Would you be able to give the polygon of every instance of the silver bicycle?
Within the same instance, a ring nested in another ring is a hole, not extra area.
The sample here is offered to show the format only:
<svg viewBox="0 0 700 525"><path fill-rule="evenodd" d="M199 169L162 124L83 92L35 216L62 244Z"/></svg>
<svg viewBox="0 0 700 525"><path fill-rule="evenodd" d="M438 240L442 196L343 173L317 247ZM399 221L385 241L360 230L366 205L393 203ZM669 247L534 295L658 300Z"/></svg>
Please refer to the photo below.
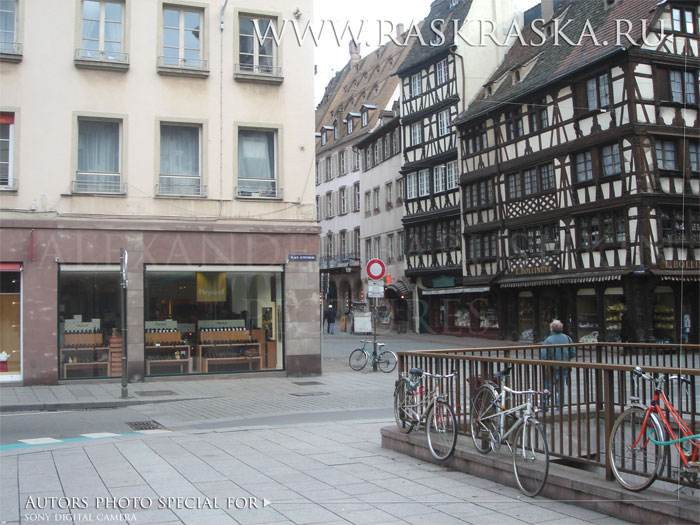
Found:
<svg viewBox="0 0 700 525"><path fill-rule="evenodd" d="M496 383L488 381L477 389L472 398L470 424L472 440L477 450L483 454L499 450L502 444L506 444L513 456L513 465L516 481L522 493L531 497L537 496L546 484L549 466L549 452L545 434L536 416L537 412L536 401L537 396L549 396L549 390L537 391L533 390L515 391L504 384L499 391ZM523 396L526 402L506 409L507 404L511 404L513 396ZM502 372L494 374L495 379L508 378L512 365L505 368Z"/></svg>

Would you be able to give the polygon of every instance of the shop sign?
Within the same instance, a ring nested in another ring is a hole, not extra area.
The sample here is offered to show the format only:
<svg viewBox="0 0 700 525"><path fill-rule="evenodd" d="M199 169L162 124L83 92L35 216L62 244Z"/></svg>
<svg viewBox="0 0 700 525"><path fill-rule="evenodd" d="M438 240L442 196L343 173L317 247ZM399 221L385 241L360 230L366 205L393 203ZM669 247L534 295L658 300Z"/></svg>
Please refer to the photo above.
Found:
<svg viewBox="0 0 700 525"><path fill-rule="evenodd" d="M672 261L664 260L660 260L660 267L666 269L700 269L700 261L682 260L670 260Z"/></svg>
<svg viewBox="0 0 700 525"><path fill-rule="evenodd" d="M368 298L384 298L384 285L383 281L368 281Z"/></svg>
<svg viewBox="0 0 700 525"><path fill-rule="evenodd" d="M197 302L222 302L226 300L226 272L208 273L197 272Z"/></svg>
<svg viewBox="0 0 700 525"><path fill-rule="evenodd" d="M541 266L543 267L538 267L518 268L514 270L515 275L533 275L546 274L553 273L554 269L552 266Z"/></svg>

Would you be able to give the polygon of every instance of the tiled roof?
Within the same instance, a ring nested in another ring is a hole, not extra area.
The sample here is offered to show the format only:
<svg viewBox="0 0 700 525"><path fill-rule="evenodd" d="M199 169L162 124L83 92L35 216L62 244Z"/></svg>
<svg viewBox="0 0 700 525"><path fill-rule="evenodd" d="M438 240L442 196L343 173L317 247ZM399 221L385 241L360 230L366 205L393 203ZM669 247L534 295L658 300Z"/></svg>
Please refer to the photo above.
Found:
<svg viewBox="0 0 700 525"><path fill-rule="evenodd" d="M561 32L576 44L584 32L587 20L593 30L599 45L589 36L583 35L580 45L571 45L562 37L557 44L553 35L542 46L532 45L528 46L516 41L485 85L494 84L503 79L489 97L483 89L453 124L460 124L487 111L532 92L588 66L593 63L631 46L624 36L621 40L621 45L616 45L617 20L630 20L633 25L630 35L638 43L642 35L642 20L646 20L648 28L659 0L617 0L613 6L606 7L606 0L570 0L560 2L554 16L561 17L560 24ZM520 82L515 82L508 72L533 60L534 64ZM542 41L540 37L528 26L522 30L524 43ZM626 29L626 25L622 23L622 30ZM570 20L569 25L563 25Z"/></svg>
<svg viewBox="0 0 700 525"><path fill-rule="evenodd" d="M467 17L473 0L458 0L456 5L452 7L452 0L435 0L431 5L431 10L420 26L420 31L425 45L423 45L413 29L409 42L411 42L410 51L397 72L398 76L403 76L418 66L446 53L454 43L454 20L464 21ZM445 36L444 43L439 46L430 45L435 35L431 25L431 20L444 19L441 29ZM458 24L461 28L462 23Z"/></svg>

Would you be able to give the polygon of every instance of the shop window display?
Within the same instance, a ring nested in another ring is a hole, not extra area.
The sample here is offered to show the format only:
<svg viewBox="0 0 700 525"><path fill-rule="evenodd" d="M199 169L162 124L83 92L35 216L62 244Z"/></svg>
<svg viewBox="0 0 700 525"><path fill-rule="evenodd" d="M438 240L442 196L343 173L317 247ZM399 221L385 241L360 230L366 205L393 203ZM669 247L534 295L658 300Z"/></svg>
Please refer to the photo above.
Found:
<svg viewBox="0 0 700 525"><path fill-rule="evenodd" d="M605 290L605 341L620 341L620 333L622 329L622 316L625 308L623 292L622 288L609 288Z"/></svg>
<svg viewBox="0 0 700 525"><path fill-rule="evenodd" d="M120 278L118 267L95 265L91 267L76 265L61 265L59 273L59 328L59 379L107 377L121 376L122 345L120 336L121 320L119 295L121 291Z"/></svg>
<svg viewBox="0 0 700 525"><path fill-rule="evenodd" d="M520 334L519 339L527 341L534 341L534 328L535 324L534 315L534 300L532 292L521 292L519 298L518 305L519 327Z"/></svg>
<svg viewBox="0 0 700 525"><path fill-rule="evenodd" d="M654 291L653 321L654 325L654 335L657 343L672 343L676 342L675 310L674 304L675 304L673 291L670 287L664 286L659 286Z"/></svg>
<svg viewBox="0 0 700 525"><path fill-rule="evenodd" d="M600 331L598 321L598 315L596 305L595 289L582 289L577 291L577 327L578 341L582 343L591 343L598 342Z"/></svg>
<svg viewBox="0 0 700 525"><path fill-rule="evenodd" d="M21 374L21 295L20 291L21 275L20 271L0 271L0 377L10 380Z"/></svg>
<svg viewBox="0 0 700 525"><path fill-rule="evenodd" d="M233 372L281 369L283 364L282 297L282 271L266 271L262 268L249 271L219 271L215 268L208 272L205 266L199 271L177 271L177 268L147 267L145 284L146 318L145 372L150 375Z"/></svg>

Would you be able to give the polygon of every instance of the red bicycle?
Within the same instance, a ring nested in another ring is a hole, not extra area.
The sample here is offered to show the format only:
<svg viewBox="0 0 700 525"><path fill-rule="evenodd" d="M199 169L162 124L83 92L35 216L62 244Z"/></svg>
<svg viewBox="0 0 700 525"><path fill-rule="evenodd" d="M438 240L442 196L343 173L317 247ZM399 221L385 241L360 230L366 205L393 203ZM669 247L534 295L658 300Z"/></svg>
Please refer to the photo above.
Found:
<svg viewBox="0 0 700 525"><path fill-rule="evenodd" d="M654 395L650 405L635 405L622 412L613 425L607 453L608 461L615 477L622 487L632 491L640 491L649 487L663 470L666 459L668 446L674 445L680 455L679 476L696 485L698 481L700 445L700 435L694 435L662 390L667 377L661 374L656 378L644 373L639 366L632 371L635 376L655 384ZM690 385L689 378L676 375L668 376L668 382L677 380ZM669 420L673 421L677 427L678 437ZM630 397L633 402L639 402L639 397ZM672 417L666 418L665 411Z"/></svg>

